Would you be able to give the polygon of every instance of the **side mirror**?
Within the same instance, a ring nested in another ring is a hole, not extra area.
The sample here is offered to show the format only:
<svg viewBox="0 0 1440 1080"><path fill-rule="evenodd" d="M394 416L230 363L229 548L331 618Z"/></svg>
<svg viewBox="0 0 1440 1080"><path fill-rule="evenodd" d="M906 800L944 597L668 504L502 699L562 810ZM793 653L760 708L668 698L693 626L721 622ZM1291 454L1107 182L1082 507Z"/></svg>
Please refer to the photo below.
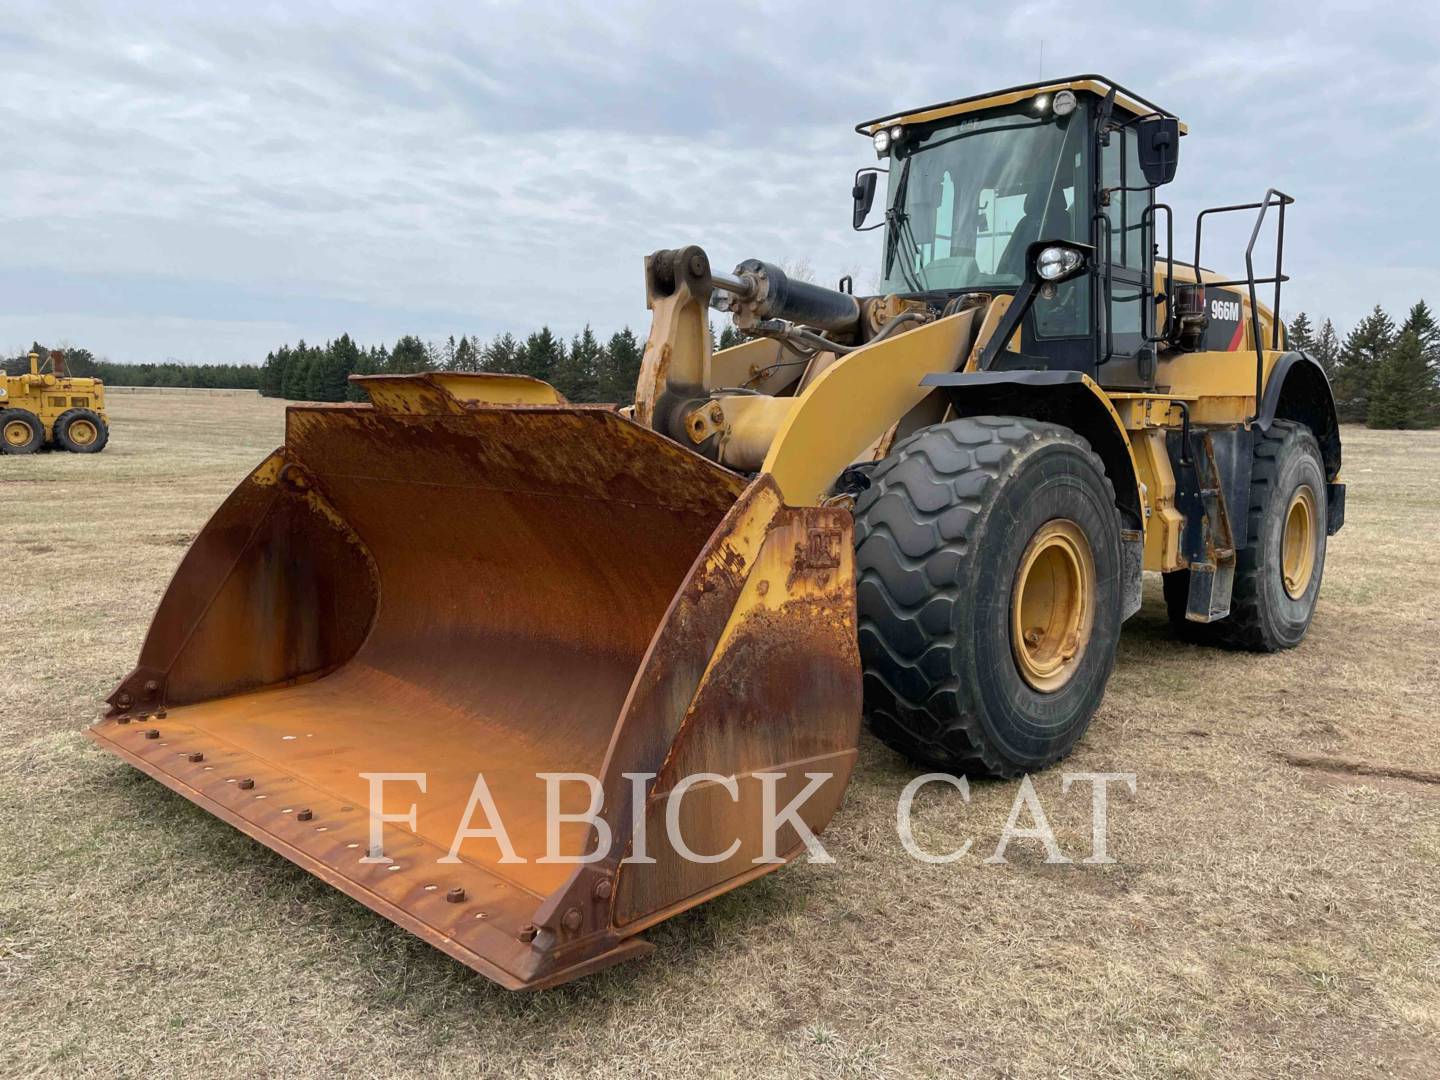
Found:
<svg viewBox="0 0 1440 1080"><path fill-rule="evenodd" d="M853 229L860 231L873 204L877 186L878 175L877 171L863 171L857 173L852 191L853 202Z"/></svg>
<svg viewBox="0 0 1440 1080"><path fill-rule="evenodd" d="M1150 186L1160 186L1173 180L1178 164L1179 142L1179 121L1173 117L1151 116L1140 120L1136 125L1137 148L1140 166Z"/></svg>

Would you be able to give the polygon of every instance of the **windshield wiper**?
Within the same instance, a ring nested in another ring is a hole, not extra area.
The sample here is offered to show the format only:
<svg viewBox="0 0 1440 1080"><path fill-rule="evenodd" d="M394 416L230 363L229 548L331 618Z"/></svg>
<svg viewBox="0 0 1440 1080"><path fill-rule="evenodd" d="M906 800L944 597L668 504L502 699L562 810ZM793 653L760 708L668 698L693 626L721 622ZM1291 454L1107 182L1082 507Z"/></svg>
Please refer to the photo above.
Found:
<svg viewBox="0 0 1440 1080"><path fill-rule="evenodd" d="M912 260L922 251L909 224L909 214L902 209L907 192L912 156L906 158L897 182L895 194L891 208L887 210L887 237L890 247L890 262L899 261L901 272L907 284L916 292L925 291ZM911 249L909 254L902 256L899 249L901 237L907 238Z"/></svg>
<svg viewBox="0 0 1440 1080"><path fill-rule="evenodd" d="M891 209L888 213L896 244L903 238L908 246L908 251L903 254L896 249L894 257L899 260L900 270L908 285L916 292L925 292L926 287L923 268L917 265L916 257L922 255L922 249L910 224L910 215L904 211Z"/></svg>

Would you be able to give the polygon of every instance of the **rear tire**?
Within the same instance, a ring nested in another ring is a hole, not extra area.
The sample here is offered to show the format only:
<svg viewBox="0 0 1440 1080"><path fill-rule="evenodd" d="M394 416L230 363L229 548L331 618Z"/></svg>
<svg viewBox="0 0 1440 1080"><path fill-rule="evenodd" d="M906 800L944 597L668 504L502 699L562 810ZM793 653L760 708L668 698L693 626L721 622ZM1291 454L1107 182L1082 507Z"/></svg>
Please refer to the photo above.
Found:
<svg viewBox="0 0 1440 1080"><path fill-rule="evenodd" d="M1098 707L1114 663L1121 619L1122 583L1120 522L1111 483L1087 442L1067 428L1017 417L974 417L928 427L900 443L875 469L856 506L857 600L867 719L875 736L918 762L958 772L1011 776L1048 766L1072 750Z"/></svg>
<svg viewBox="0 0 1440 1080"><path fill-rule="evenodd" d="M1257 431L1252 462L1247 546L1238 553L1230 615L1208 625L1185 620L1189 583L1188 569L1163 575L1168 615L1182 637L1196 643L1267 652L1295 647L1303 640L1314 613L1323 574L1327 543L1326 476L1318 443L1306 425L1275 420L1266 433Z"/></svg>
<svg viewBox="0 0 1440 1080"><path fill-rule="evenodd" d="M65 450L76 453L96 453L103 450L108 441L108 427L103 419L94 411L82 408L75 408L62 413L56 420L53 429L56 443Z"/></svg>
<svg viewBox="0 0 1440 1080"><path fill-rule="evenodd" d="M7 454L28 454L37 452L44 443L45 435L44 426L37 416L26 410L17 408L0 411L0 452Z"/></svg>

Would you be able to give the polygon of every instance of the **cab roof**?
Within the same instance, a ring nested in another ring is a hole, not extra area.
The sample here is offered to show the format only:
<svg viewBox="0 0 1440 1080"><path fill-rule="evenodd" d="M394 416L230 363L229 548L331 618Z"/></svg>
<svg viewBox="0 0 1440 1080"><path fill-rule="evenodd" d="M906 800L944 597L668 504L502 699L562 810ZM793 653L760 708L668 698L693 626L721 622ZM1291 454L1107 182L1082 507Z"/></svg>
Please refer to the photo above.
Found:
<svg viewBox="0 0 1440 1080"><path fill-rule="evenodd" d="M906 125L924 123L1013 103L1036 95L1069 89L1076 93L1091 93L1103 98L1113 89L1116 93L1115 107L1137 117L1157 114L1171 118L1173 114L1103 75L1084 74L1063 78L1041 81L954 100L918 109L907 110L859 123L855 129L859 134L872 135L880 128L895 123ZM1180 134L1187 133L1187 125L1180 123Z"/></svg>

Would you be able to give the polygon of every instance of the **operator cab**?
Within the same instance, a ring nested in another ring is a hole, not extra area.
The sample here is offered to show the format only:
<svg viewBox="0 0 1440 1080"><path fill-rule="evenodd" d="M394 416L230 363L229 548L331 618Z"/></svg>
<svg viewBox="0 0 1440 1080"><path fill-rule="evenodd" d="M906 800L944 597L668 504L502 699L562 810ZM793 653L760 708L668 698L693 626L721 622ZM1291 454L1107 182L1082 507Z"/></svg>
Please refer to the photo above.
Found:
<svg viewBox="0 0 1440 1080"><path fill-rule="evenodd" d="M1002 354L993 366L1079 370L1112 387L1148 387L1154 381L1157 334L1154 225L1155 187L1173 177L1182 127L1173 115L1097 76L1084 76L1004 91L867 122L856 129L871 136L886 168L861 170L855 181L856 227L860 229L874 197L877 173L889 173L884 219L867 227L885 230L880 291L943 301L969 293L1017 295L1032 275L1032 245L1044 241L1076 246L1085 251L1085 271L1061 283L1043 287L1020 324L1023 355Z"/></svg>

